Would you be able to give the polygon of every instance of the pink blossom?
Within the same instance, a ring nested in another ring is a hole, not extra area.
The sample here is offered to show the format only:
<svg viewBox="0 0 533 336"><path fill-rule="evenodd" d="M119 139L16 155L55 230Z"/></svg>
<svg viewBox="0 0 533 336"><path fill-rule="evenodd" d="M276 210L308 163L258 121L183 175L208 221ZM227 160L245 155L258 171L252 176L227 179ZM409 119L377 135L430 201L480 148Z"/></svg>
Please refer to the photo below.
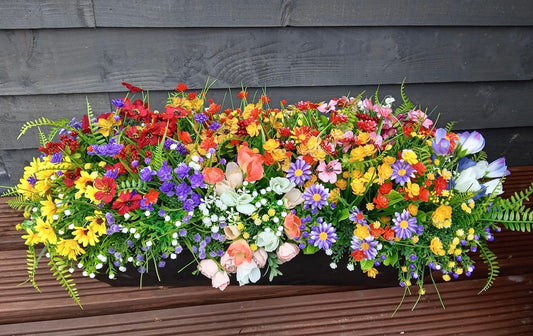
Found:
<svg viewBox="0 0 533 336"><path fill-rule="evenodd" d="M221 257L220 262L220 263L224 269L226 271L230 273L235 273L237 270L237 266L235 265L235 261L233 257L231 257L227 252Z"/></svg>
<svg viewBox="0 0 533 336"><path fill-rule="evenodd" d="M427 116L423 111L419 110L413 111L415 110L411 110L408 112L408 116L411 121L421 123L423 127L428 128L429 128L433 125L433 121L429 119L428 118Z"/></svg>
<svg viewBox="0 0 533 336"><path fill-rule="evenodd" d="M285 242L285 243L281 245L278 249L276 253L277 259L282 263L288 262L289 261L299 254L300 249L296 244Z"/></svg>
<svg viewBox="0 0 533 336"><path fill-rule="evenodd" d="M210 279L214 278L213 277L219 270L217 263L211 259L203 259L205 260L201 260L198 266L198 270L205 276Z"/></svg>
<svg viewBox="0 0 533 336"><path fill-rule="evenodd" d="M370 99L365 99L364 101L363 99L362 105L364 109L368 111L372 111L373 109L373 105Z"/></svg>
<svg viewBox="0 0 533 336"><path fill-rule="evenodd" d="M392 109L391 108L383 107L375 104L374 109L378 115L384 119L388 119L389 118L391 113L392 113Z"/></svg>
<svg viewBox="0 0 533 336"><path fill-rule="evenodd" d="M212 287L220 289L222 291L229 285L230 281L230 279L227 273L223 271L217 271L212 278Z"/></svg>
<svg viewBox="0 0 533 336"><path fill-rule="evenodd" d="M324 182L328 182L334 184L337 180L337 175L342 173L342 166L339 160L333 160L326 164L325 161L320 161L316 171L320 173L318 174L318 178Z"/></svg>
<svg viewBox="0 0 533 336"><path fill-rule="evenodd" d="M259 248L259 249L253 252L253 259L259 268L263 268L267 262L268 260L268 254L264 248Z"/></svg>
<svg viewBox="0 0 533 336"><path fill-rule="evenodd" d="M330 100L330 102L326 104L325 102L316 108L321 112L324 113L332 111L335 111L335 108L337 104L337 101L335 100Z"/></svg>

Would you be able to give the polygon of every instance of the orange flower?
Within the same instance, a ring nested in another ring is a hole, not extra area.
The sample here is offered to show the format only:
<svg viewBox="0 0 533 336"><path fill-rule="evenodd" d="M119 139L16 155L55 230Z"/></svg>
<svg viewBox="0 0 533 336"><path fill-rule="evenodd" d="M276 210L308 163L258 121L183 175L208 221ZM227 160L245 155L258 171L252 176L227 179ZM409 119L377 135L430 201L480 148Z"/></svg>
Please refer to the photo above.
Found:
<svg viewBox="0 0 533 336"><path fill-rule="evenodd" d="M193 143L192 142L192 140L190 136L190 133L186 131L178 131L178 137L181 142L185 144Z"/></svg>
<svg viewBox="0 0 533 336"><path fill-rule="evenodd" d="M151 189L145 194L144 198L151 204L153 204L157 203L158 198L159 194L159 192L153 189Z"/></svg>
<svg viewBox="0 0 533 336"><path fill-rule="evenodd" d="M248 244L243 238L232 243L229 247L227 251L229 256L235 259L234 262L236 266L240 265L245 261L251 263L253 254Z"/></svg>
<svg viewBox="0 0 533 336"><path fill-rule="evenodd" d="M247 146L243 146L239 149L237 159L238 163L241 168L246 174L245 181L251 182L256 181L262 178L264 173L263 166L263 162L264 160L261 154L255 153Z"/></svg>
<svg viewBox="0 0 533 336"><path fill-rule="evenodd" d="M209 184L214 184L220 182L224 179L225 174L224 173L220 168L214 167L205 167L202 172L202 173L204 177L204 181Z"/></svg>
<svg viewBox="0 0 533 336"><path fill-rule="evenodd" d="M300 236L300 228L301 222L300 218L290 211L289 214L285 217L284 224L285 232L287 236L291 239L293 239Z"/></svg>

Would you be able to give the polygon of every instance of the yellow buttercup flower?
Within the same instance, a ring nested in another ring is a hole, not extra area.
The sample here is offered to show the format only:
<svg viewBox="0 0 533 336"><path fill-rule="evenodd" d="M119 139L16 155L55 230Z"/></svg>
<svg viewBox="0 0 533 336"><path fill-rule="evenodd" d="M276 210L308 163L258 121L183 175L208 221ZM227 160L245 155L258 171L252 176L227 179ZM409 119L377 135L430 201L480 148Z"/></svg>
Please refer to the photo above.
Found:
<svg viewBox="0 0 533 336"><path fill-rule="evenodd" d="M370 236L368 226L360 225L361 224L356 224L356 228L353 233L354 233L355 236L362 240Z"/></svg>
<svg viewBox="0 0 533 336"><path fill-rule="evenodd" d="M34 229L35 229L38 236L41 242L45 243L56 244L57 242L57 237L55 232L49 222L46 222L41 218L40 217L36 219L36 225Z"/></svg>
<svg viewBox="0 0 533 336"><path fill-rule="evenodd" d="M363 179L353 179L351 183L352 193L355 195L364 195L366 188L365 183L361 180Z"/></svg>
<svg viewBox="0 0 533 336"><path fill-rule="evenodd" d="M44 216L49 220L51 220L54 214L55 215L56 214L58 210L55 203L52 200L50 196L48 196L46 200L40 202L41 206L42 205L41 209L41 213L43 217Z"/></svg>
<svg viewBox="0 0 533 336"><path fill-rule="evenodd" d="M347 181L344 179L338 179L335 184L340 190L345 190L347 186Z"/></svg>
<svg viewBox="0 0 533 336"><path fill-rule="evenodd" d="M364 148L360 146L358 146L351 150L351 152L348 161L351 162L363 161L366 155Z"/></svg>
<svg viewBox="0 0 533 336"><path fill-rule="evenodd" d="M280 146L279 142L273 139L269 139L263 144L263 148L267 151L271 152L275 149L276 149Z"/></svg>
<svg viewBox="0 0 533 336"><path fill-rule="evenodd" d="M254 137L258 135L259 135L259 131L260 127L257 123L253 122L246 127L246 130L249 136Z"/></svg>
<svg viewBox="0 0 533 336"><path fill-rule="evenodd" d="M452 209L450 206L446 205L440 205L434 212L432 216L432 219L433 225L440 229L441 228L447 228L451 226L451 223Z"/></svg>
<svg viewBox="0 0 533 336"><path fill-rule="evenodd" d="M38 233L35 232L35 233L30 229L26 229L26 235L22 235L22 239L26 239L25 244L28 245L33 245L37 244L41 242L39 237Z"/></svg>
<svg viewBox="0 0 533 336"><path fill-rule="evenodd" d="M362 271L367 274L368 277L372 278L376 278L377 274L379 274L379 271L375 268L371 268L367 270Z"/></svg>
<svg viewBox="0 0 533 336"><path fill-rule="evenodd" d="M396 163L396 158L395 158L391 156L386 156L383 160L383 164L392 165L395 161Z"/></svg>
<svg viewBox="0 0 533 336"><path fill-rule="evenodd" d="M76 240L72 239L61 239L58 243L56 247L56 251L61 255L66 257L69 259L73 260L77 260L77 256L82 254L86 251L80 246Z"/></svg>
<svg viewBox="0 0 533 336"><path fill-rule="evenodd" d="M94 246L99 240L97 235L95 231L93 231L91 227L75 227L73 232L72 233L74 236L74 240L86 247L89 245Z"/></svg>
<svg viewBox="0 0 533 336"><path fill-rule="evenodd" d="M442 256L445 255L445 251L444 251L442 242L441 242L440 238L436 237L435 237L431 240L430 245L430 250L436 255Z"/></svg>
<svg viewBox="0 0 533 336"><path fill-rule="evenodd" d="M416 153L412 150L408 149L404 149L402 152L402 157L404 160L405 161L412 165L418 163L418 159Z"/></svg>
<svg viewBox="0 0 533 336"><path fill-rule="evenodd" d="M111 113L107 118L102 118L98 119L97 124L99 128L98 131L101 134L107 137L111 134L113 127L118 126L121 124L121 119L115 120L115 114Z"/></svg>
<svg viewBox="0 0 533 336"><path fill-rule="evenodd" d="M391 177L393 173L393 169L391 165L389 164L384 164L386 163L383 164L378 166L378 174L379 178L385 180Z"/></svg>
<svg viewBox="0 0 533 336"><path fill-rule="evenodd" d="M371 156L377 151L376 147L374 145L368 144L364 146L363 149L366 157Z"/></svg>
<svg viewBox="0 0 533 336"><path fill-rule="evenodd" d="M95 211L93 216L89 216L85 218L90 222L89 224L89 228L99 236L105 234L106 232L106 221L104 216L103 216L101 211Z"/></svg>
<svg viewBox="0 0 533 336"><path fill-rule="evenodd" d="M363 132L359 134L358 133L357 138L358 142L363 145L367 144L370 139L370 134L367 132Z"/></svg>
<svg viewBox="0 0 533 336"><path fill-rule="evenodd" d="M406 192L407 192L409 197L412 198L416 198L419 194L420 196L420 187L418 184L414 183L408 182L406 186Z"/></svg>

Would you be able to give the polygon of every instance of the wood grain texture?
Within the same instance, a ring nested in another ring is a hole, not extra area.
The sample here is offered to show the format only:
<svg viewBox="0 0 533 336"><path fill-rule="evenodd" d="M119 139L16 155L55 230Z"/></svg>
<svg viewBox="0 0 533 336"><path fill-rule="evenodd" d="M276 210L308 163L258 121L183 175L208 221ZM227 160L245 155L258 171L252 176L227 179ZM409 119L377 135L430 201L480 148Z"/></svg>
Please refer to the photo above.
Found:
<svg viewBox="0 0 533 336"><path fill-rule="evenodd" d="M330 1L312 0L273 0L267 1L255 0L249 1L229 0L221 2L206 0L198 0L193 2L181 0L169 0L153 2L124 0L113 1L93 0L97 27L269 27L292 26L429 26L507 26L533 25L533 3L528 0L499 1L495 0L479 1L433 0L387 0L365 1L337 0Z"/></svg>
<svg viewBox="0 0 533 336"><path fill-rule="evenodd" d="M0 2L0 10L1 16L0 25L0 29L28 29L51 28L66 28L95 27L95 19L91 0L78 0L74 1L62 0L5 0Z"/></svg>
<svg viewBox="0 0 533 336"><path fill-rule="evenodd" d="M10 45L0 51L0 63L5 65L0 71L0 95L21 95L121 91L120 81L133 81L150 90L166 90L180 81L187 82L190 87L201 88L208 77L218 79L215 88L246 86L275 87L396 84L407 78L407 83L425 83L532 80L533 76L533 28L502 27L498 28L359 28L320 28L178 29L81 29L0 31L0 45Z"/></svg>

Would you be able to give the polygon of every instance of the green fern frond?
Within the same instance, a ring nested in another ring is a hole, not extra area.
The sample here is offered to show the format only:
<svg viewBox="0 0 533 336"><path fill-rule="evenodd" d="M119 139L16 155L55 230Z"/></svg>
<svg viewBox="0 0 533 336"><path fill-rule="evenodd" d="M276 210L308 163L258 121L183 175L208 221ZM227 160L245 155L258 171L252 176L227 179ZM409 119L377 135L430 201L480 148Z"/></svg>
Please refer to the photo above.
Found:
<svg viewBox="0 0 533 336"><path fill-rule="evenodd" d="M405 92L405 78L402 82L400 89L400 92L402 100L402 104L396 109L396 113L406 113L410 110L414 109L415 108L415 104L410 101Z"/></svg>
<svg viewBox="0 0 533 336"><path fill-rule="evenodd" d="M478 245L480 253L480 256L484 262L484 263L488 265L488 270L489 272L487 281L485 285L478 293L479 294L487 290L491 287L495 280L495 279L499 274L499 268L497 260L497 256L491 251L487 248L484 242L480 242Z"/></svg>
<svg viewBox="0 0 533 336"><path fill-rule="evenodd" d="M31 244L29 247L28 245L27 256L27 263L28 279L36 290L40 292L41 292L36 282L35 277L36 271L38 266L38 262L40 258L43 254L46 249L43 249L38 259L37 257L34 245L33 247Z"/></svg>
<svg viewBox="0 0 533 336"><path fill-rule="evenodd" d="M53 275L60 284L67 292L72 299L83 309L76 286L71 274L68 270L69 268L64 259L60 256L55 255L51 255L49 263L48 263L51 268Z"/></svg>
<svg viewBox="0 0 533 336"><path fill-rule="evenodd" d="M8 205L13 209L17 210L21 210L27 207L31 207L35 204L34 203L28 200L22 195L16 195L15 198L11 199L7 201Z"/></svg>
<svg viewBox="0 0 533 336"><path fill-rule="evenodd" d="M0 193L1 196L4 197L19 196L19 193L16 187L14 187L0 186L0 188L2 188L6 189L5 191ZM9 200L8 203L9 205Z"/></svg>
<svg viewBox="0 0 533 336"><path fill-rule="evenodd" d="M516 192L507 199L500 199L496 205L496 206L501 207L505 209L510 209L517 210L522 207L523 202L529 201L529 197L533 194L533 182L528 188L520 191Z"/></svg>
<svg viewBox="0 0 533 336"><path fill-rule="evenodd" d="M163 154L164 144L165 142L168 129L168 122L166 127L164 135L161 140L158 144L153 152L153 155L151 160L151 164L154 170L156 170L156 171L160 169L163 163Z"/></svg>
<svg viewBox="0 0 533 336"><path fill-rule="evenodd" d="M39 138L40 146L44 147L48 141L47 137L44 134L39 126L38 127Z"/></svg>
<svg viewBox="0 0 533 336"><path fill-rule="evenodd" d="M486 152L482 151L481 151L474 156L474 160L477 162L485 160L487 160L488 156Z"/></svg>
<svg viewBox="0 0 533 336"><path fill-rule="evenodd" d="M58 128L64 127L68 122L68 119L62 119L56 120L54 121L47 118L41 117L41 118L31 121L26 122L22 127L19 134L17 138L18 139L23 135L30 129L34 127L45 126L50 126Z"/></svg>
<svg viewBox="0 0 533 336"><path fill-rule="evenodd" d="M122 181L119 185L118 191L131 190L144 190L146 187L146 183L139 179L135 179L131 180L128 180Z"/></svg>
<svg viewBox="0 0 533 336"><path fill-rule="evenodd" d="M531 232L531 228L533 224L533 211L529 208L521 207L517 209L508 209L500 207L491 210L490 215L488 221L496 223L500 223L506 228L513 231Z"/></svg>
<svg viewBox="0 0 533 336"><path fill-rule="evenodd" d="M447 132L451 132L456 123L456 121L451 121L447 123L445 129Z"/></svg>
<svg viewBox="0 0 533 336"><path fill-rule="evenodd" d="M374 94L375 103L378 104L379 104L380 100L379 99L379 84Z"/></svg>

